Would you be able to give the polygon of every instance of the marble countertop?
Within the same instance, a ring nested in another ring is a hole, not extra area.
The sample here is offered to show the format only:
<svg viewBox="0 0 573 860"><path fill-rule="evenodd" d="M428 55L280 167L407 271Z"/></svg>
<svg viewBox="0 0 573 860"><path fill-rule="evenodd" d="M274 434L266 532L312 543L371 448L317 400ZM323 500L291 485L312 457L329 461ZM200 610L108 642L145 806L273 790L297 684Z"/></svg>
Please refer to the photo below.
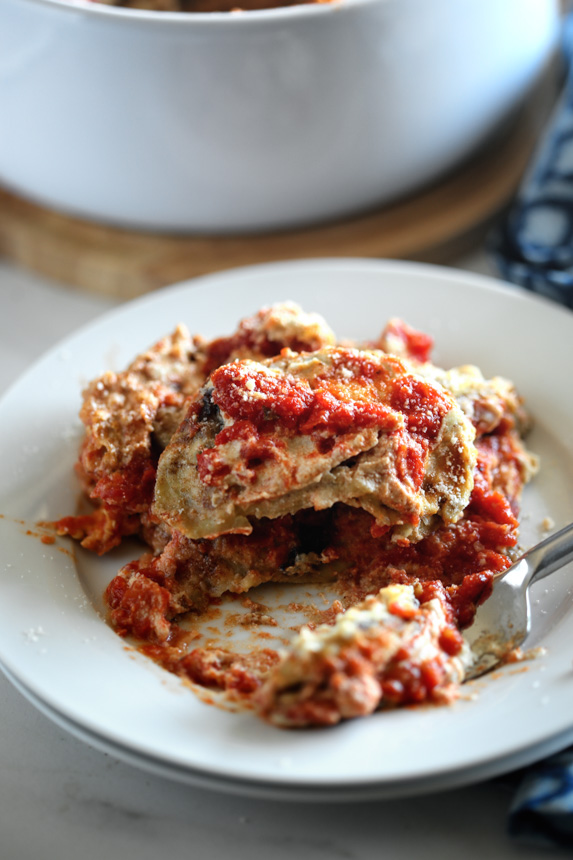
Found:
<svg viewBox="0 0 573 860"><path fill-rule="evenodd" d="M0 857L4 860L99 860L124 857L208 860L215 858L292 860L293 855L310 860L390 858L409 860L423 855L427 860L455 858L538 858L549 856L546 850L515 845L506 834L507 813L513 794L512 780L500 779L457 790L404 800L334 804L258 800L183 785L140 771L82 743L44 717L0 674ZM27 273L0 263L0 394L55 341L114 306L111 301L45 281ZM457 262L460 267L490 274L488 262L479 254Z"/></svg>

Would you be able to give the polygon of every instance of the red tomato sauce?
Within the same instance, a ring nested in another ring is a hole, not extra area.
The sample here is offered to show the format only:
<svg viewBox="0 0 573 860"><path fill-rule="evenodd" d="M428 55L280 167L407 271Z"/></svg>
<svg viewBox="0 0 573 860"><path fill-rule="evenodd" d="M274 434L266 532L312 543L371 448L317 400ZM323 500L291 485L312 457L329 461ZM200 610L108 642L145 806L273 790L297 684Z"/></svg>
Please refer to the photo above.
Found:
<svg viewBox="0 0 573 860"><path fill-rule="evenodd" d="M260 432L273 432L277 424L288 433L309 434L317 429L336 434L371 427L378 427L389 432L398 426L396 411L406 415L410 433L432 439L438 431L444 416L451 407L451 400L431 384L408 375L402 375L395 379L388 379L389 374L375 362L363 356L347 356L336 361L352 374L348 379L333 378L333 373L327 372L316 380L313 388L307 380L288 375L263 372L247 364L232 364L221 367L213 373L213 400L233 421L246 421ZM219 435L216 444L226 441L226 437Z"/></svg>

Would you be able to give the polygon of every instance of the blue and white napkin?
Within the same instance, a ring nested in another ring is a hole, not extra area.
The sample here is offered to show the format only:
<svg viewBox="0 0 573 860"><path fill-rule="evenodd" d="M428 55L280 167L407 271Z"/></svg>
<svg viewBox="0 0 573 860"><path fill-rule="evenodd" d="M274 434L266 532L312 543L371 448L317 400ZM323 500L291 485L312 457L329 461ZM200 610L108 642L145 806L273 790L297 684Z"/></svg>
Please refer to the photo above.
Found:
<svg viewBox="0 0 573 860"><path fill-rule="evenodd" d="M522 772L509 814L509 834L519 842L540 846L573 848L573 748L564 751L526 769Z"/></svg>
<svg viewBox="0 0 573 860"><path fill-rule="evenodd" d="M564 90L532 166L505 221L492 237L490 247L502 277L507 280L573 308L573 15L569 15L564 24L563 33L563 51L567 72Z"/></svg>

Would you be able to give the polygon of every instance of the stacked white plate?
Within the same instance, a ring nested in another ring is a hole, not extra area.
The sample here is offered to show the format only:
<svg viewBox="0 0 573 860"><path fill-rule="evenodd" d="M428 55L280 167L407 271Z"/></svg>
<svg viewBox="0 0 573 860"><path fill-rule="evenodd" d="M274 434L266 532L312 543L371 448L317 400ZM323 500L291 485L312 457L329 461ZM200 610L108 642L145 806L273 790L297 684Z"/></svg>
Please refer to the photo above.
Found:
<svg viewBox="0 0 573 860"><path fill-rule="evenodd" d="M85 741L147 770L220 789L281 798L338 799L403 796L472 782L516 768L573 742L573 571L570 565L535 587L533 629L527 647L543 646L546 652L467 685L460 700L450 707L418 708L382 713L325 730L283 731L261 723L251 713L233 713L203 702L173 677L130 648L106 625L101 599L103 588L134 549L117 550L102 558L78 552L63 538L53 545L42 543L36 522L55 519L75 511L79 490L72 471L82 430L77 417L82 385L106 369L118 369L180 322L208 337L231 332L241 318L274 301L293 300L324 315L339 337L361 340L376 338L390 316L398 316L436 338L435 362L441 365L478 364L486 376L501 375L514 380L536 422L528 446L541 456L541 471L523 495L522 547L540 540L549 521L557 529L573 520L573 314L552 303L482 277L430 266L356 260L320 260L249 268L172 287L117 309L52 349L0 401L0 661L11 680L43 713Z"/></svg>

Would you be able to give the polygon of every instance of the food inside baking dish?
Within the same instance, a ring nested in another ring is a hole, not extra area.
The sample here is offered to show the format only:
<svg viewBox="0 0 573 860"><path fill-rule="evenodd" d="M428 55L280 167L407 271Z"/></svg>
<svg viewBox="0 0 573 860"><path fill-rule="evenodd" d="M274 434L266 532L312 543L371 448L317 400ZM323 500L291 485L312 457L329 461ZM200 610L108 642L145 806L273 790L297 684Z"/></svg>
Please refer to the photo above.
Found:
<svg viewBox="0 0 573 860"><path fill-rule="evenodd" d="M93 2L111 6L133 9L161 12L203 13L251 11L300 5L331 2L331 0L93 0Z"/></svg>
<svg viewBox="0 0 573 860"><path fill-rule="evenodd" d="M522 489L538 466L522 441L530 422L513 384L500 377L487 380L475 366L441 369L430 362L432 339L394 318L376 341L365 344L340 343L321 317L286 301L243 319L233 334L208 341L180 326L119 373L106 373L87 386L80 415L86 429L76 470L94 509L85 514L61 518L56 527L94 553L105 554L127 537L138 536L146 550L120 570L105 590L110 622L120 635L132 637L149 656L194 685L216 691L279 726L329 725L384 708L423 703L446 703L455 700L471 657L463 636L479 602L487 598L493 574L511 565L518 537L518 508ZM302 584L328 584L332 604L304 625L290 623L281 648L232 649L226 645L198 644L192 628L228 595L242 595L252 611L240 621L261 630L278 624L256 597L268 582L287 589Z"/></svg>

